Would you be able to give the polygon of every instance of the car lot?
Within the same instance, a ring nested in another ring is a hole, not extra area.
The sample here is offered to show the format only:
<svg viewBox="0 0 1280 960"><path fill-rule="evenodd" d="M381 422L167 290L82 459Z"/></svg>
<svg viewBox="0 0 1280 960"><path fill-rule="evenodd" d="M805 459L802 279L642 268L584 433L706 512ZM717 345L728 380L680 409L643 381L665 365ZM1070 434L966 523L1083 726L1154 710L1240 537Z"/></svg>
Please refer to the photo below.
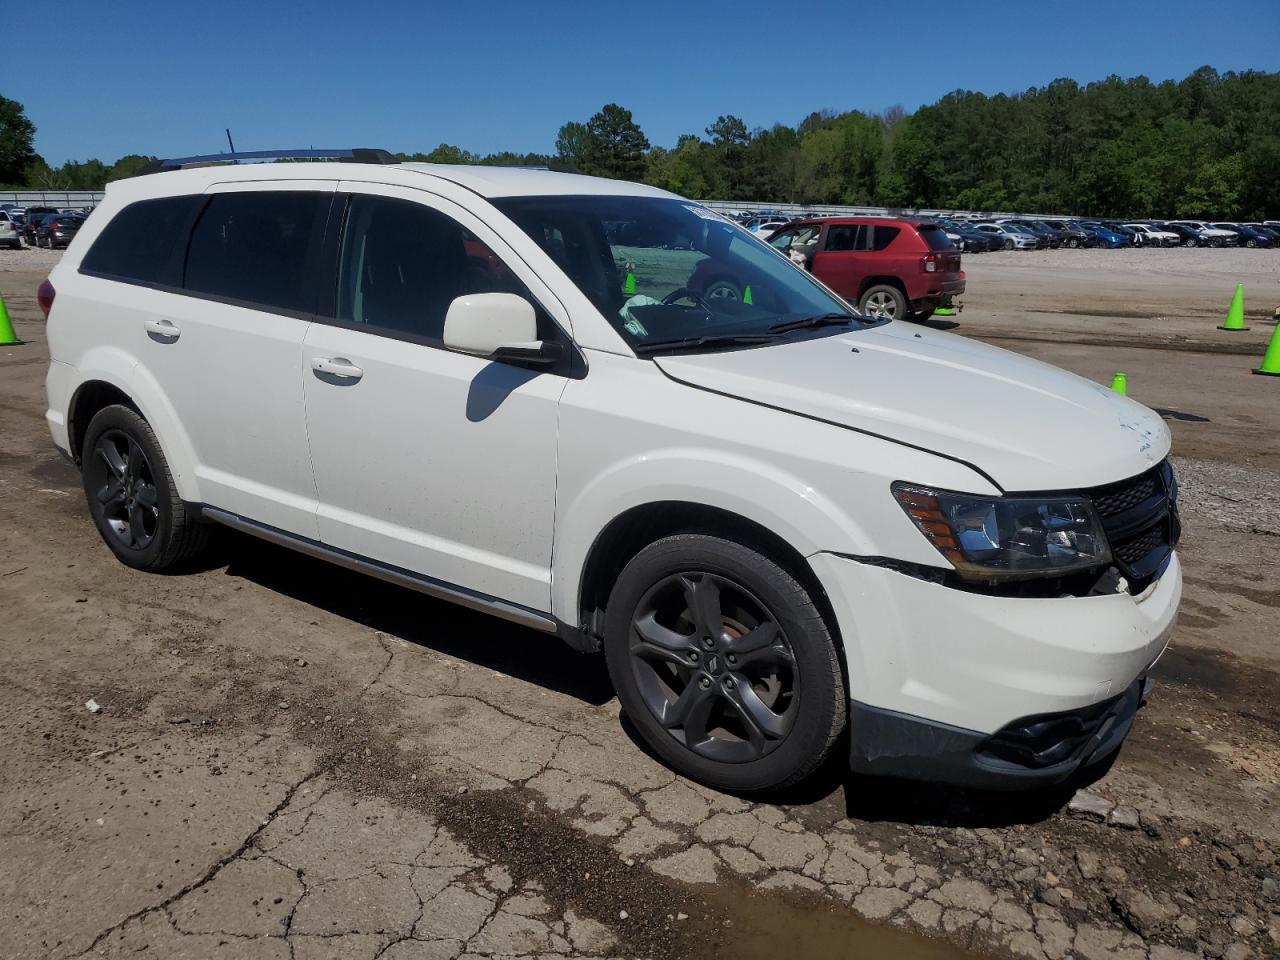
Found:
<svg viewBox="0 0 1280 960"><path fill-rule="evenodd" d="M183 577L148 577L120 567L92 534L74 473L52 450L42 421L45 350L33 289L57 252L0 253L0 287L27 345L0 348L0 397L9 426L0 460L0 604L0 682L9 715L0 788L6 856L0 863L0 953L9 956L127 955L143 944L168 955L298 956L613 955L841 955L955 956L962 947L993 955L1106 957L1265 956L1279 945L1280 743L1274 617L1280 594L1280 441L1276 381L1247 375L1269 335L1280 286L1269 250L1004 252L965 261L970 292L955 329L1104 380L1125 369L1133 396L1163 412L1174 432L1186 522L1184 615L1152 699L1115 768L1089 791L1115 806L1107 823L1063 809L1071 794L991 796L831 776L781 803L729 797L684 783L635 748L598 664L543 637L231 537L215 566ZM1242 335L1215 331L1236 282L1245 282L1252 330Z"/></svg>

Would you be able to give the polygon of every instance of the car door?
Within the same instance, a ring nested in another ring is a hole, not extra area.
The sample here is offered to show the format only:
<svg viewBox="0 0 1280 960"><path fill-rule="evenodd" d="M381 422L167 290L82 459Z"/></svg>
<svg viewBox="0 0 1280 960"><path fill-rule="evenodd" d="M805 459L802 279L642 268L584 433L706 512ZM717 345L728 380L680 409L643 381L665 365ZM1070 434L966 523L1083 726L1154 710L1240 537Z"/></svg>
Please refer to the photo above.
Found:
<svg viewBox="0 0 1280 960"><path fill-rule="evenodd" d="M826 225L812 261L811 270L815 276L838 294L851 302L855 302L860 294L863 279L866 275L865 252L869 230L864 224L835 224Z"/></svg>
<svg viewBox="0 0 1280 960"><path fill-rule="evenodd" d="M304 348L306 415L319 502L317 518L320 540L329 546L537 611L550 611L550 577L557 462L557 404L567 381L563 373L542 371L445 350L442 341L444 318L453 298L469 293L515 292L531 300L540 314L540 336L563 338L568 318L549 290L477 216L446 198L410 188L354 183L339 186L346 201L332 310L309 330Z"/></svg>
<svg viewBox="0 0 1280 960"><path fill-rule="evenodd" d="M180 290L164 296L139 318L139 375L156 379L192 444L201 496L207 504L274 527L314 538L316 505L303 404L302 343L317 303L316 265L336 182L267 180L213 185L195 216L186 250Z"/></svg>

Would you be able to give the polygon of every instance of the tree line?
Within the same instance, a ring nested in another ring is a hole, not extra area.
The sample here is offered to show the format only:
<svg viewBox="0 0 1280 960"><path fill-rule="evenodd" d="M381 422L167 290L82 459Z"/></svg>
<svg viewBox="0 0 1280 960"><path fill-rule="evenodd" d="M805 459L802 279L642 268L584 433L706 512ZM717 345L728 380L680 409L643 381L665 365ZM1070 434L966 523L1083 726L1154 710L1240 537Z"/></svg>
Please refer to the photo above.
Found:
<svg viewBox="0 0 1280 960"><path fill-rule="evenodd" d="M1178 82L1113 77L1084 85L1066 78L1018 93L989 95L959 89L910 113L897 106L881 113L818 111L791 126L749 129L740 117L722 114L701 133L683 134L672 147L651 145L629 110L610 103L585 121L569 121L559 129L553 154L499 152L482 156L446 143L427 153L398 153L399 159L442 163L528 165L644 182L699 199L1044 212L1100 216L1259 219L1280 217L1280 74L1255 71L1221 73L1204 66ZM34 128L16 103L0 97L0 183L35 189L101 189L105 182L135 173L150 158L131 154L108 166L97 160L51 167L33 152Z"/></svg>

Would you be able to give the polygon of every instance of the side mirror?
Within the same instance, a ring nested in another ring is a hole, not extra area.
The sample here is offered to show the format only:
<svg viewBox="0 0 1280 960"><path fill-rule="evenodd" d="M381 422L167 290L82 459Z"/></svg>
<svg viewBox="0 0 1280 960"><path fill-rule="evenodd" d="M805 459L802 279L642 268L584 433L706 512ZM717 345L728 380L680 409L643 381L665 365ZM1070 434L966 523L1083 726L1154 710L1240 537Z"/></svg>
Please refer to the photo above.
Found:
<svg viewBox="0 0 1280 960"><path fill-rule="evenodd" d="M507 293L483 293L460 296L452 301L446 315L443 333L444 344L448 349L486 358L546 366L556 363L562 356L561 344L537 340L536 316L533 306L521 296Z"/></svg>

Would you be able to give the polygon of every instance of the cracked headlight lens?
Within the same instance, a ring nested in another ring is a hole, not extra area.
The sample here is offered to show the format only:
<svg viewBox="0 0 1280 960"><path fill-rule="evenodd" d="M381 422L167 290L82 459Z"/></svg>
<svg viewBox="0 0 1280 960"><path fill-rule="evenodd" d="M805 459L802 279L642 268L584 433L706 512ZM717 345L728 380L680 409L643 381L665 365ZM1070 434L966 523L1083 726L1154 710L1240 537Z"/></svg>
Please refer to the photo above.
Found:
<svg viewBox="0 0 1280 960"><path fill-rule="evenodd" d="M1043 497L986 497L917 487L900 481L891 485L895 498L922 533L965 579L986 581L1024 579L1060 575L1099 566L1111 561L1110 549L1091 501L1081 496Z"/></svg>

